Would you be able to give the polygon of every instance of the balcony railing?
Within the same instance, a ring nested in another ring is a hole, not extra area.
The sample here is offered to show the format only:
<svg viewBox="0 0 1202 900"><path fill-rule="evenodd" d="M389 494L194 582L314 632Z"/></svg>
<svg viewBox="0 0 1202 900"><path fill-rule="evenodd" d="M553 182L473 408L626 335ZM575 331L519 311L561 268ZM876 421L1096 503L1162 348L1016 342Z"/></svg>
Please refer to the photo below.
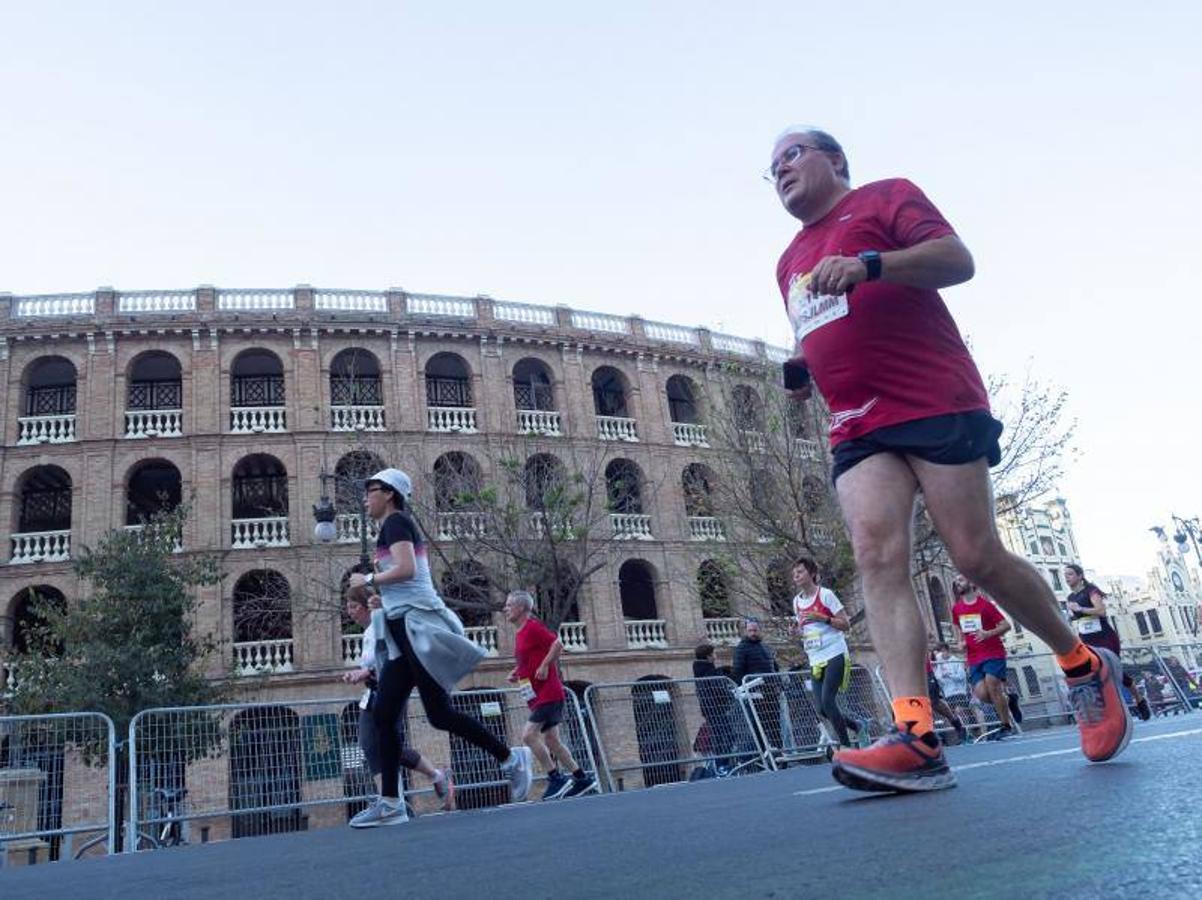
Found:
<svg viewBox="0 0 1202 900"><path fill-rule="evenodd" d="M10 661L6 661L0 660L0 694L9 693L17 687L17 663Z"/></svg>
<svg viewBox="0 0 1202 900"><path fill-rule="evenodd" d="M723 523L717 517L703 516L690 516L688 520L690 540L695 541L726 541L726 535Z"/></svg>
<svg viewBox="0 0 1202 900"><path fill-rule="evenodd" d="M651 529L651 516L646 514L611 513L610 517L613 533L616 538L621 539L654 540Z"/></svg>
<svg viewBox="0 0 1202 900"><path fill-rule="evenodd" d="M627 647L631 649L663 649L668 647L666 631L666 624L664 620L626 620L625 625Z"/></svg>
<svg viewBox="0 0 1202 900"><path fill-rule="evenodd" d="M638 442L635 418L597 415L596 419L598 431L598 437L602 440L607 440L633 442Z"/></svg>
<svg viewBox="0 0 1202 900"><path fill-rule="evenodd" d="M818 441L801 438L795 438L795 444L798 455L802 460L809 461L817 461L821 459L821 450Z"/></svg>
<svg viewBox="0 0 1202 900"><path fill-rule="evenodd" d="M341 656L344 666L350 668L357 667L362 656L363 650L363 633L343 634L341 638Z"/></svg>
<svg viewBox="0 0 1202 900"><path fill-rule="evenodd" d="M294 671L294 648L292 639L282 639L233 643L235 673L240 676L250 676L273 673L286 673Z"/></svg>
<svg viewBox="0 0 1202 900"><path fill-rule="evenodd" d="M558 636L566 652L583 652L588 650L587 637L587 627L585 622L562 622L558 629Z"/></svg>
<svg viewBox="0 0 1202 900"><path fill-rule="evenodd" d="M13 306L13 315L17 317L32 317L78 315L93 315L95 310L95 301L94 294L67 294L24 296L15 298Z"/></svg>
<svg viewBox="0 0 1202 900"><path fill-rule="evenodd" d="M487 518L484 513L468 511L440 512L438 516L438 539L445 541L473 537L483 537L487 532Z"/></svg>
<svg viewBox="0 0 1202 900"><path fill-rule="evenodd" d="M294 308L295 300L294 292L289 289L222 289L217 292L217 306L219 310L242 311L270 311L289 310Z"/></svg>
<svg viewBox="0 0 1202 900"><path fill-rule="evenodd" d="M71 531L67 530L19 533L11 535L12 549L10 564L29 564L43 562L57 562L70 560L70 539Z"/></svg>
<svg viewBox="0 0 1202 900"><path fill-rule="evenodd" d="M555 310L549 307L511 302L495 302L493 306L493 315L496 319L526 324L548 326L556 324Z"/></svg>
<svg viewBox="0 0 1202 900"><path fill-rule="evenodd" d="M140 534L145 530L146 526L142 524L124 525L124 531L135 534ZM174 542L173 552L178 553L182 553L184 549L182 541L182 536L177 536Z"/></svg>
<svg viewBox="0 0 1202 900"><path fill-rule="evenodd" d="M498 630L496 626L477 626L465 628L465 636L485 650L488 657L498 657Z"/></svg>
<svg viewBox="0 0 1202 900"><path fill-rule="evenodd" d="M196 310L196 290L164 290L162 291L146 291L120 292L116 309L121 313L158 313L191 312Z"/></svg>
<svg viewBox="0 0 1202 900"><path fill-rule="evenodd" d="M236 519L232 521L232 549L259 549L267 547L290 547L289 538L288 517L267 517L266 518Z"/></svg>
<svg viewBox="0 0 1202 900"><path fill-rule="evenodd" d="M357 406L331 406L331 430L336 432L359 431L385 431L385 411L383 406Z"/></svg>
<svg viewBox="0 0 1202 900"><path fill-rule="evenodd" d="M767 444L765 434L757 430L742 430L740 433L742 444L746 447L749 452L758 453L762 453L766 451Z"/></svg>
<svg viewBox="0 0 1202 900"><path fill-rule="evenodd" d="M231 412L231 432L237 434L256 433L282 433L287 431L285 407L232 407Z"/></svg>
<svg viewBox="0 0 1202 900"><path fill-rule="evenodd" d="M340 513L335 516L336 535L335 542L340 543L359 543L361 531L361 520L359 515L354 513ZM378 535L378 526L374 519L367 518L367 534L370 541L374 542Z"/></svg>
<svg viewBox="0 0 1202 900"><path fill-rule="evenodd" d="M445 433L477 433L475 408L467 407L428 407L428 430L432 432Z"/></svg>
<svg viewBox="0 0 1202 900"><path fill-rule="evenodd" d="M808 530L809 536L814 543L819 545L828 546L834 544L834 532L828 525L822 524L811 524Z"/></svg>
<svg viewBox="0 0 1202 900"><path fill-rule="evenodd" d="M407 312L411 315L419 315L475 319L477 314L474 299L449 296L411 294L406 297Z"/></svg>
<svg viewBox="0 0 1202 900"><path fill-rule="evenodd" d="M125 438L134 439L161 437L179 437L183 435L182 426L182 409L166 409L164 410L127 410L125 414L126 425Z"/></svg>
<svg viewBox="0 0 1202 900"><path fill-rule="evenodd" d="M523 410L517 410L518 433L525 435L562 436L559 411Z"/></svg>
<svg viewBox="0 0 1202 900"><path fill-rule="evenodd" d="M732 618L708 618L704 620L707 642L717 645L735 645L741 640L742 619L734 617Z"/></svg>
<svg viewBox="0 0 1202 900"><path fill-rule="evenodd" d="M18 445L31 445L45 443L56 444L76 441L76 415L72 413L51 415L18 417L19 428Z"/></svg>
<svg viewBox="0 0 1202 900"><path fill-rule="evenodd" d="M379 291L318 289L314 293L314 308L321 311L382 313L388 313L387 294Z"/></svg>
<svg viewBox="0 0 1202 900"><path fill-rule="evenodd" d="M630 334L630 324L626 318L602 313L593 313L573 310L571 314L571 323L573 327L584 330L617 334Z"/></svg>
<svg viewBox="0 0 1202 900"><path fill-rule="evenodd" d="M693 446L706 448L710 446L707 439L706 426L700 424L673 422L672 429L674 444L681 446Z"/></svg>

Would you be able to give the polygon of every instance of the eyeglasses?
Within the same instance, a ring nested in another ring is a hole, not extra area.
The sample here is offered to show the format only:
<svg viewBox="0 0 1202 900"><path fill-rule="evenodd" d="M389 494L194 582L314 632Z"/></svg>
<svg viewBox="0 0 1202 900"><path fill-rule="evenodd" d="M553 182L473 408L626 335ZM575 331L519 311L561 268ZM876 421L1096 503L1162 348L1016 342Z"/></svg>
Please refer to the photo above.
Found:
<svg viewBox="0 0 1202 900"><path fill-rule="evenodd" d="M777 182L779 169L784 164L792 165L798 162L808 150L821 151L821 148L808 145L794 144L787 148L780 156L773 160L770 166L762 175L764 180L773 184Z"/></svg>
<svg viewBox="0 0 1202 900"><path fill-rule="evenodd" d="M380 492L386 489L379 486L372 486L368 487L364 490L365 495L375 492Z"/></svg>

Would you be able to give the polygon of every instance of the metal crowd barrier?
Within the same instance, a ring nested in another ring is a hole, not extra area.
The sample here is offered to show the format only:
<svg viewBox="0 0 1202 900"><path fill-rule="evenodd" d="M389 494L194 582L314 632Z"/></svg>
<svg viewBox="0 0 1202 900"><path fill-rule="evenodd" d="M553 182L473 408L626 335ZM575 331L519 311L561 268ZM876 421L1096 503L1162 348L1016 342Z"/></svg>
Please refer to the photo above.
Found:
<svg viewBox="0 0 1202 900"><path fill-rule="evenodd" d="M695 679L657 679L590 685L585 692L585 707L597 734L601 761L609 791L620 791L773 768L772 763L758 743L753 724L736 683L722 676Z"/></svg>
<svg viewBox="0 0 1202 900"><path fill-rule="evenodd" d="M762 683L750 691L748 707L755 722L758 737L775 767L783 767L792 763L829 756L838 745L834 727L820 715L809 669L794 672L746 676L743 685L750 686L755 680ZM852 741L866 744L883 734L891 720L888 700L874 683L869 671L862 666L853 665L847 690L838 692L837 700Z"/></svg>
<svg viewBox="0 0 1202 900"><path fill-rule="evenodd" d="M379 792L359 745L359 699L336 699L149 709L138 714L130 723L130 850L157 847L168 828L177 829L183 842L198 842L343 825ZM420 752L436 767L450 768L457 787L457 809L473 809L508 803L509 787L492 756L454 736L431 727L416 696L409 702L404 722L403 744ZM517 745L529 710L514 688L458 691L451 695L456 709L474 716L507 745ZM568 690L561 735L579 764L588 772L597 772L592 742L575 696ZM425 777L402 769L403 790L412 810L425 811L436 809L437 801ZM545 773L536 772L537 781L545 781Z"/></svg>
<svg viewBox="0 0 1202 900"><path fill-rule="evenodd" d="M30 864L70 859L86 844L97 855L114 852L116 844L116 745L114 724L101 713L65 713L22 716L0 716L0 866Z"/></svg>

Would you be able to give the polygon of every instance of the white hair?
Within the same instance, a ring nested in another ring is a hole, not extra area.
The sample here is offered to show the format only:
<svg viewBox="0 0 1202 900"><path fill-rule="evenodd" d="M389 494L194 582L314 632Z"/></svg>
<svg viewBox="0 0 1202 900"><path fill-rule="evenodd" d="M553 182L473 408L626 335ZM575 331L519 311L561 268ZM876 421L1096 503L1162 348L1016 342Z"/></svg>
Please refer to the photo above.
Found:
<svg viewBox="0 0 1202 900"><path fill-rule="evenodd" d="M829 133L815 126L799 124L789 126L778 134L772 144L778 143L784 138L791 135L803 136L812 140L817 148L822 151L841 154L843 161L843 165L837 173L844 181L850 184L849 162L846 153L839 142Z"/></svg>
<svg viewBox="0 0 1202 900"><path fill-rule="evenodd" d="M525 590L516 590L509 593L507 599L522 607L528 612L533 610L535 603L534 598L530 592Z"/></svg>

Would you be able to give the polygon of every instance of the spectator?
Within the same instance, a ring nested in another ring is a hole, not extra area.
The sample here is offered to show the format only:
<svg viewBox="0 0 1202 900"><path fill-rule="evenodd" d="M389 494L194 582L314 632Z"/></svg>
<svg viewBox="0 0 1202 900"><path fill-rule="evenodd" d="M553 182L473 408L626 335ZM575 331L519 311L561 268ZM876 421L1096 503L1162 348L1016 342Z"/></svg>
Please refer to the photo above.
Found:
<svg viewBox="0 0 1202 900"><path fill-rule="evenodd" d="M733 676L735 682L741 684L746 675L766 674L778 671L774 653L770 647L763 643L760 623L755 619L748 619L745 626L745 636L734 649Z"/></svg>

